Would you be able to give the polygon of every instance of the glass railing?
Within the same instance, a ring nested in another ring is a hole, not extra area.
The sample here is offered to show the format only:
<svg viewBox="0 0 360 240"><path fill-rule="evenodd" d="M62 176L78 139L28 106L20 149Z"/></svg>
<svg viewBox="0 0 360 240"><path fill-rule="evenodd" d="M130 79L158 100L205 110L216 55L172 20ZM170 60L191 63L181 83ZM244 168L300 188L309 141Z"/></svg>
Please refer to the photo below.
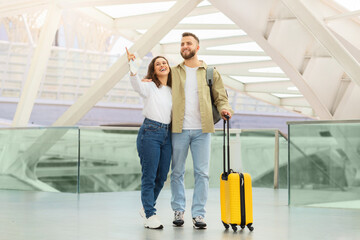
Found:
<svg viewBox="0 0 360 240"><path fill-rule="evenodd" d="M242 163L237 170L241 170L250 173L252 177L254 187L281 188L287 188L287 159L288 155L287 151L287 138L279 130L273 129L269 129L267 130L243 130L241 131L239 140L241 144L240 146L241 160Z"/></svg>
<svg viewBox="0 0 360 240"><path fill-rule="evenodd" d="M112 128L86 127L81 127L80 132L80 192L107 192L133 190L140 190L141 182L141 172L140 161L137 153L136 144L136 139L139 128L122 128L116 127Z"/></svg>
<svg viewBox="0 0 360 240"><path fill-rule="evenodd" d="M0 189L11 189L41 191L51 191L76 192L78 187L77 180L79 165L79 129L72 127L61 127L53 128L22 128L0 129Z"/></svg>
<svg viewBox="0 0 360 240"><path fill-rule="evenodd" d="M0 159L0 189L10 189L44 191L77 192L82 193L139 190L141 185L141 169L136 148L136 140L138 128L108 127L50 127L46 128L18 128L0 129L0 148L1 152ZM277 130L247 130L231 129L230 140L230 150L231 168L236 171L249 172L252 177L254 187L278 187L287 188L287 146L286 141ZM218 130L212 135L210 169L210 187L219 187L219 177L223 170L223 137L222 130ZM186 161L185 184L186 188L194 188L193 167L190 152ZM169 188L169 177L164 188Z"/></svg>
<svg viewBox="0 0 360 240"><path fill-rule="evenodd" d="M307 122L289 122L289 205L302 205L324 207L351 208L360 208L360 121L311 121Z"/></svg>

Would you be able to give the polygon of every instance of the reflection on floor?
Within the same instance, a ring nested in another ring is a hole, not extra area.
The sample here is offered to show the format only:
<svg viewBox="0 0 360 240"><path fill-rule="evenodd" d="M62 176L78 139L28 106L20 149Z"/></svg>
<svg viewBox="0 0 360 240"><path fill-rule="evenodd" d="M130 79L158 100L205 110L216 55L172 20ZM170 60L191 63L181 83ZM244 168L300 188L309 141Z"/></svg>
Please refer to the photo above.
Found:
<svg viewBox="0 0 360 240"><path fill-rule="evenodd" d="M73 240L78 239L91 240L150 239L156 240L165 239L198 240L227 239L247 240L324 239L328 240L335 239L360 239L360 210L299 207L287 207L287 190L278 190L255 188L253 193L254 199L254 224L255 230L251 233L246 229L235 233L231 230L225 231L220 221L219 194L219 189L210 189L206 220L209 228L205 230L196 230L192 228L190 212L192 190L187 190L188 203L185 215L185 226L176 228L172 226L172 212L170 208L170 190L165 190L161 193L157 204L158 214L164 225L164 230L150 230L143 227L141 218L138 213L140 206L140 195L139 191L129 192L81 194L79 197L75 194L35 192L5 191L0 191L0 240L6 240Z"/></svg>
<svg viewBox="0 0 360 240"><path fill-rule="evenodd" d="M311 204L307 206L313 207L317 207L334 208L338 208L355 209L359 209L360 211L360 200L357 200L353 201L349 201L335 202L329 203L315 204Z"/></svg>

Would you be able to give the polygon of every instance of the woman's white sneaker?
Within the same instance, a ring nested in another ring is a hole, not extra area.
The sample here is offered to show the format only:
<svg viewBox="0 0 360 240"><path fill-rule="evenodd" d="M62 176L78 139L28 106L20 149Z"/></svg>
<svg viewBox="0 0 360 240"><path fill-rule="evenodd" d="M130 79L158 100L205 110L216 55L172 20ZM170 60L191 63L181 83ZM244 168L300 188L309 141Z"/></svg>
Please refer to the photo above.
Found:
<svg viewBox="0 0 360 240"><path fill-rule="evenodd" d="M156 215L152 215L151 217L145 219L145 226L146 228L155 229L162 229L163 227L162 223L160 221Z"/></svg>
<svg viewBox="0 0 360 240"><path fill-rule="evenodd" d="M139 211L140 216L145 219L146 219L146 217L144 209L145 208L141 208Z"/></svg>

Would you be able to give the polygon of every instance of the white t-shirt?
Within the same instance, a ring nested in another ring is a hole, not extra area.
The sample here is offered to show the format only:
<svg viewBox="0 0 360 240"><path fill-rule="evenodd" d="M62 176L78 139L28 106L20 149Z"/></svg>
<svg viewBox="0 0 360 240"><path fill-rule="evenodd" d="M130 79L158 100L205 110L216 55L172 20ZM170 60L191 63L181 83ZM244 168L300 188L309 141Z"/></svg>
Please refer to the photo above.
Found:
<svg viewBox="0 0 360 240"><path fill-rule="evenodd" d="M197 75L197 71L198 67L194 68L192 68L185 66L186 74L185 89L185 112L184 116L183 129L202 129L201 123L201 119L199 101L198 92Z"/></svg>
<svg viewBox="0 0 360 240"><path fill-rule="evenodd" d="M142 98L143 96L144 102L143 115L147 118L161 123L168 124L171 122L172 100L171 87L162 85L159 89L154 82L141 82L137 75L133 76L130 75L130 80L131 84L135 91L139 93Z"/></svg>

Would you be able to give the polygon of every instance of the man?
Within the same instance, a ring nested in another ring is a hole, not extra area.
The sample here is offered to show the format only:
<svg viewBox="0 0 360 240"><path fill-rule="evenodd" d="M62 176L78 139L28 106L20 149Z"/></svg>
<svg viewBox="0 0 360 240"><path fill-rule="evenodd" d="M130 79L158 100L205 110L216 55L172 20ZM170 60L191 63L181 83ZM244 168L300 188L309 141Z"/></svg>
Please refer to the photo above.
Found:
<svg viewBox="0 0 360 240"><path fill-rule="evenodd" d="M186 32L182 34L180 53L184 60L181 64L172 67L172 96L173 102L172 125L172 142L173 152L171 180L171 190L172 194L171 205L174 212L174 219L173 224L181 227L184 223L185 199L184 179L185 167L185 161L190 147L193 160L195 182L191 212L194 228L206 228L206 224L204 220L205 214L205 206L208 194L211 133L214 132L214 126L212 114L212 106L209 89L206 79L206 73L207 65L202 61L198 60L199 40L197 36L191 33ZM214 73L212 91L215 105L225 120L225 115L231 116L233 112L229 104L220 74L214 68Z"/></svg>

